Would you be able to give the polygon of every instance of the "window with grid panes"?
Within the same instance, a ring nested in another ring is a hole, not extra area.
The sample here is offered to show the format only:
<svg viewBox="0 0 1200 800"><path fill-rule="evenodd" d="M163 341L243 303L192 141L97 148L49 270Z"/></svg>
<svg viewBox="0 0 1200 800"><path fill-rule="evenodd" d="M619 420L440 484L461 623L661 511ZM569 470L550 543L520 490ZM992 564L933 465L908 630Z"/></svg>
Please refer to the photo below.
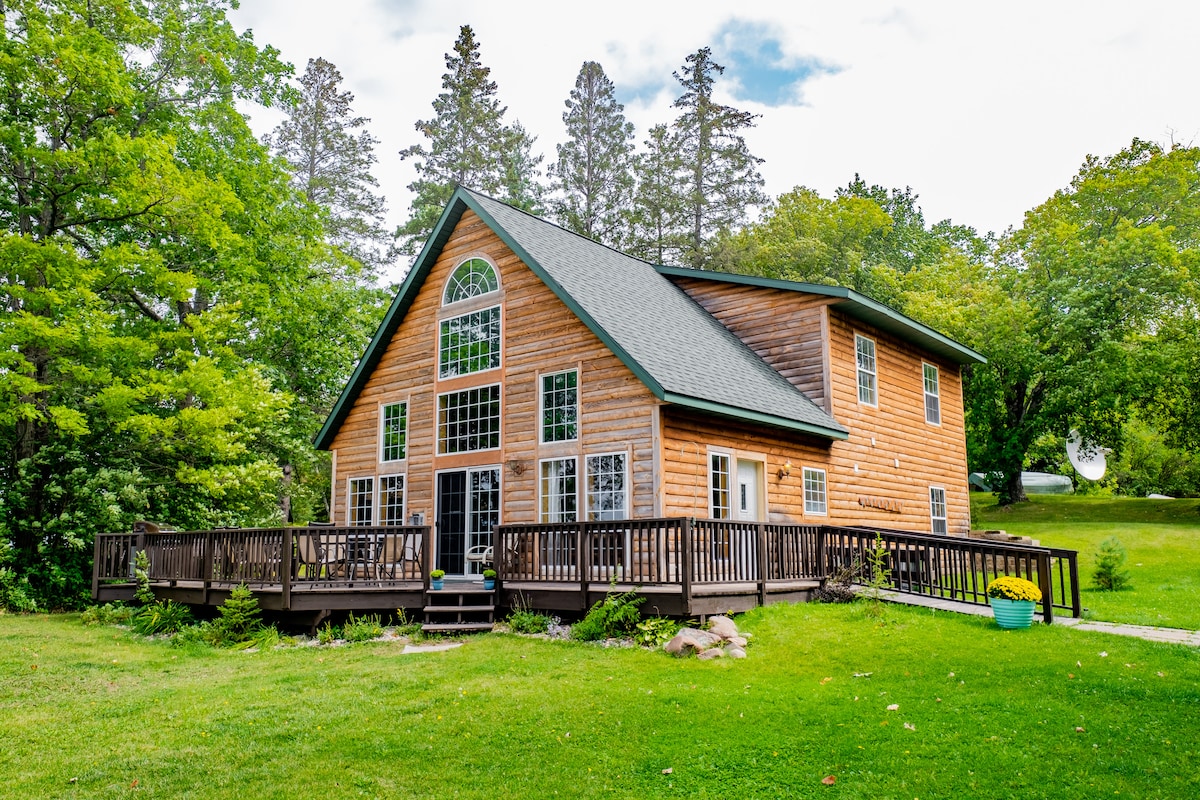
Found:
<svg viewBox="0 0 1200 800"><path fill-rule="evenodd" d="M541 507L540 518L542 523L553 522L575 522L577 518L577 460L573 457L541 461L541 474L540 485Z"/></svg>
<svg viewBox="0 0 1200 800"><path fill-rule="evenodd" d="M948 534L947 510L945 492L944 488L938 487L930 487L930 509L932 525L931 526L932 532L936 534Z"/></svg>
<svg viewBox="0 0 1200 800"><path fill-rule="evenodd" d="M542 417L541 430L542 442L546 443L564 441L572 441L578 438L578 373L575 369L541 376L541 399Z"/></svg>
<svg viewBox="0 0 1200 800"><path fill-rule="evenodd" d="M492 385L438 396L438 453L443 455L500 448L500 385Z"/></svg>
<svg viewBox="0 0 1200 800"><path fill-rule="evenodd" d="M404 519L405 475L388 475L379 477L379 509L380 525L404 525Z"/></svg>
<svg viewBox="0 0 1200 800"><path fill-rule="evenodd" d="M349 479L348 492L348 524L354 526L368 526L373 524L374 481L372 477Z"/></svg>
<svg viewBox="0 0 1200 800"><path fill-rule="evenodd" d="M381 435L382 447L381 460L386 462L406 459L406 439L407 403L401 402L383 405L382 410L382 428Z"/></svg>
<svg viewBox="0 0 1200 800"><path fill-rule="evenodd" d="M444 292L443 303L448 304L497 291L499 287L496 273L491 264L482 258L470 258L458 265L452 273Z"/></svg>
<svg viewBox="0 0 1200 800"><path fill-rule="evenodd" d="M468 313L440 321L439 329L439 378L447 378L495 369L500 366L501 333L500 305Z"/></svg>
<svg viewBox="0 0 1200 800"><path fill-rule="evenodd" d="M826 474L824 470L813 468L803 468L803 477L805 513L820 514L827 514L826 485Z"/></svg>
<svg viewBox="0 0 1200 800"><path fill-rule="evenodd" d="M940 401L939 374L936 366L925 363L923 367L923 378L926 420L928 424L940 425Z"/></svg>
<svg viewBox="0 0 1200 800"><path fill-rule="evenodd" d="M856 350L858 397L860 403L875 406L877 402L877 383L875 342L865 337L856 335Z"/></svg>
<svg viewBox="0 0 1200 800"><path fill-rule="evenodd" d="M710 453L710 509L711 517L715 519L727 519L731 517L730 475L730 467L731 459L729 455L718 453Z"/></svg>
<svg viewBox="0 0 1200 800"><path fill-rule="evenodd" d="M586 475L587 517L588 521L601 520L619 520L628 518L628 505L626 489L626 453L615 453L611 454L586 456Z"/></svg>

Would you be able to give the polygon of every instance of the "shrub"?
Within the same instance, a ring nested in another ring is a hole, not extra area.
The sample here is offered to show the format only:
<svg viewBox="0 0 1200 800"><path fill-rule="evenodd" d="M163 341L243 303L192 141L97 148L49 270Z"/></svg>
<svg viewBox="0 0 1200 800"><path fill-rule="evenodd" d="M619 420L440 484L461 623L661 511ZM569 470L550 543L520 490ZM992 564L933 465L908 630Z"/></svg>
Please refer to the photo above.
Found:
<svg viewBox="0 0 1200 800"><path fill-rule="evenodd" d="M857 562L835 568L819 589L815 591L813 596L816 601L824 603L849 603L854 601L857 596L853 588L854 579L860 568Z"/></svg>
<svg viewBox="0 0 1200 800"><path fill-rule="evenodd" d="M351 613L342 628L342 638L350 642L360 642L378 638L383 635L383 628L379 614L365 617L356 617Z"/></svg>
<svg viewBox="0 0 1200 800"><path fill-rule="evenodd" d="M243 583L232 589L230 596L218 609L219 616L214 622L214 626L220 629L232 643L245 641L262 627L259 617L260 613L257 600L249 588Z"/></svg>
<svg viewBox="0 0 1200 800"><path fill-rule="evenodd" d="M635 590L619 594L610 591L606 598L593 605L584 619L572 626L571 638L583 641L593 641L632 635L641 617L638 607L646 598L637 597Z"/></svg>
<svg viewBox="0 0 1200 800"><path fill-rule="evenodd" d="M634 640L639 646L656 648L660 647L669 641L679 632L680 624L674 620L660 617L653 617L640 621L635 627Z"/></svg>
<svg viewBox="0 0 1200 800"><path fill-rule="evenodd" d="M406 610L398 607L396 616L393 623L396 635L412 637L420 633L422 625L419 621L409 618Z"/></svg>
<svg viewBox="0 0 1200 800"><path fill-rule="evenodd" d="M525 609L519 609L512 612L506 621L511 632L529 634L546 633L553 620L550 616Z"/></svg>
<svg viewBox="0 0 1200 800"><path fill-rule="evenodd" d="M129 624L135 611L134 608L118 602L90 606L81 613L81 622L85 625L118 625Z"/></svg>
<svg viewBox="0 0 1200 800"><path fill-rule="evenodd" d="M143 636L162 634L174 634L191 625L194 620L189 606L170 600L155 602L134 611L131 620L131 627L134 632Z"/></svg>
<svg viewBox="0 0 1200 800"><path fill-rule="evenodd" d="M331 644L341 638L341 628L333 625L327 621L324 626L318 629L317 638L319 644L326 645Z"/></svg>
<svg viewBox="0 0 1200 800"><path fill-rule="evenodd" d="M0 610L6 610L19 613L32 613L38 610L37 603L33 596L33 592L27 577L17 575L16 571L8 567L0 567Z"/></svg>
<svg viewBox="0 0 1200 800"><path fill-rule="evenodd" d="M135 597L139 605L146 606L152 605L155 601L155 597L151 588L148 574L149 568L149 557L145 550L139 550L134 557L134 571L136 584Z"/></svg>
<svg viewBox="0 0 1200 800"><path fill-rule="evenodd" d="M1125 549L1115 537L1109 537L1100 543L1100 549L1095 558L1095 571L1092 577L1092 585L1098 589L1115 591L1130 587L1130 577L1124 566L1127 557Z"/></svg>

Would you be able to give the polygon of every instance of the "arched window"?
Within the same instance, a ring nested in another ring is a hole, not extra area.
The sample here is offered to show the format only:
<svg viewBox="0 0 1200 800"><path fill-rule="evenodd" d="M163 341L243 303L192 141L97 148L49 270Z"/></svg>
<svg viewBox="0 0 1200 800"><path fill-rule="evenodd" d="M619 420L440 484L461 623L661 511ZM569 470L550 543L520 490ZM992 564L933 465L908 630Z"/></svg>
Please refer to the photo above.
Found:
<svg viewBox="0 0 1200 800"><path fill-rule="evenodd" d="M490 263L481 258L469 258L457 266L450 277L445 290L443 303L448 304L497 291L499 287L496 272Z"/></svg>

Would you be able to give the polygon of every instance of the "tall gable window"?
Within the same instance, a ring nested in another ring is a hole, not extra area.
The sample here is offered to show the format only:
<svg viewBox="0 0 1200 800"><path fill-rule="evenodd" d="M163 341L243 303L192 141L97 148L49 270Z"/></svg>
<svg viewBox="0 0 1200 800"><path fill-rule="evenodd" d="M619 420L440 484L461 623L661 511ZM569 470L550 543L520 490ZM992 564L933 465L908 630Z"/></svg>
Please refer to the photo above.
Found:
<svg viewBox="0 0 1200 800"><path fill-rule="evenodd" d="M576 440L578 436L578 372L574 370L541 376L541 406L542 410L541 441L545 443Z"/></svg>
<svg viewBox="0 0 1200 800"><path fill-rule="evenodd" d="M406 458L406 439L407 403L402 402L383 405L381 416L381 441L382 445L381 460L385 462L402 460Z"/></svg>
<svg viewBox="0 0 1200 800"><path fill-rule="evenodd" d="M926 422L933 425L940 425L940 396L938 367L923 362L923 378Z"/></svg>
<svg viewBox="0 0 1200 800"><path fill-rule="evenodd" d="M443 455L500 448L500 385L492 385L438 396L438 453Z"/></svg>
<svg viewBox="0 0 1200 800"><path fill-rule="evenodd" d="M876 374L876 358L875 341L856 334L856 350L858 397L860 403L873 406L877 405Z"/></svg>
<svg viewBox="0 0 1200 800"><path fill-rule="evenodd" d="M497 275L491 264L482 258L470 258L456 267L447 283L442 304L448 304L497 291L499 287Z"/></svg>
<svg viewBox="0 0 1200 800"><path fill-rule="evenodd" d="M500 305L446 319L441 321L439 333L439 378L447 378L495 369L500 366L501 332Z"/></svg>

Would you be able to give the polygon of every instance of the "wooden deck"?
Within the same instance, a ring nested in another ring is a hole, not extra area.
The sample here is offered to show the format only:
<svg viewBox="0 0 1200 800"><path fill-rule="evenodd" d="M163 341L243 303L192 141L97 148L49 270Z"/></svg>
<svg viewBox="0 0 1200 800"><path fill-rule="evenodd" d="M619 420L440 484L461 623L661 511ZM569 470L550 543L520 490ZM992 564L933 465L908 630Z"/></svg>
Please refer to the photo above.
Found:
<svg viewBox="0 0 1200 800"><path fill-rule="evenodd" d="M681 617L744 611L763 604L806 601L833 572L848 566L861 576L877 532L871 529L669 518L599 522L500 526L496 531L497 608L526 608L572 616L581 614L610 591L635 591L645 598L642 613ZM252 588L264 610L305 614L373 610L423 610L429 593L427 578L432 562L431 526L389 527L300 527L100 535L96 538L92 596L98 601L132 598L134 553L144 549L150 561L149 577L156 596L195 605L219 606L239 583ZM986 584L997 575L1018 575L1034 581L1043 591L1041 614L1050 623L1056 610L1078 617L1081 611L1075 551L894 531L878 531L886 552L888 590L986 606Z"/></svg>

